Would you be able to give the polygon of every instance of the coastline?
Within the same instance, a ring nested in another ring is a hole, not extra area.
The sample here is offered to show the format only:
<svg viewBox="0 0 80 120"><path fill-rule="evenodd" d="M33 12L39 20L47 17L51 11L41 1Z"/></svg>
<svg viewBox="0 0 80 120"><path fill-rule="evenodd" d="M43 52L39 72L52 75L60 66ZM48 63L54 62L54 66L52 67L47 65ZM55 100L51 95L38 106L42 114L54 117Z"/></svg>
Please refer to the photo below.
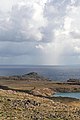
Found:
<svg viewBox="0 0 80 120"><path fill-rule="evenodd" d="M79 92L80 88L80 85L76 84L62 83L48 80L48 79L41 76L34 72L20 76L7 76L0 77L0 115L0 119L9 120L9 119L14 120L73 120L80 120L80 113L79 115L80 109L80 99L64 97L65 98L59 97L52 97L52 94L54 94L57 92L61 91L65 92L67 91L72 92L73 91Z"/></svg>
<svg viewBox="0 0 80 120"><path fill-rule="evenodd" d="M43 93L45 90L46 92L45 88L48 88L49 90L49 94L50 94L49 96L58 92L59 93L76 93L80 92L80 80L76 79L70 79L64 82L61 82L50 80L49 79L39 75L39 74L35 72L30 72L32 73L25 74L18 76L20 75L10 76L0 76L0 89L9 90L21 91L30 93L31 94L35 94L36 91L41 92L42 92L42 90L44 89ZM50 93L51 91L51 95Z"/></svg>

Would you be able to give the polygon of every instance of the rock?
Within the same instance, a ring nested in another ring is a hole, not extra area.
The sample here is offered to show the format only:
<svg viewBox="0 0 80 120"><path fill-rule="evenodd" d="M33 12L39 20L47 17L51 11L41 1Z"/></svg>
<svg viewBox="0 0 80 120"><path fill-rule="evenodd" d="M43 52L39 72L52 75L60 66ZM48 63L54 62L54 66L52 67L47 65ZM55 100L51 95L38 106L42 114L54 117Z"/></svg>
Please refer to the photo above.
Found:
<svg viewBox="0 0 80 120"><path fill-rule="evenodd" d="M34 72L30 72L30 73L22 75L22 77L39 77L38 73Z"/></svg>
<svg viewBox="0 0 80 120"><path fill-rule="evenodd" d="M70 79L66 81L68 82L66 83L73 84L80 85L80 80L78 79Z"/></svg>
<svg viewBox="0 0 80 120"><path fill-rule="evenodd" d="M7 101L11 101L11 99L7 99Z"/></svg>
<svg viewBox="0 0 80 120"><path fill-rule="evenodd" d="M48 88L39 88L41 89L37 88L39 89L35 89L31 91L32 94L37 96L41 96L48 97L52 96L53 92L54 94L53 90L52 90Z"/></svg>
<svg viewBox="0 0 80 120"><path fill-rule="evenodd" d="M38 76L38 73L34 72L30 72L32 73L28 73L27 75Z"/></svg>
<svg viewBox="0 0 80 120"><path fill-rule="evenodd" d="M22 75L21 78L22 79L28 79L33 80L37 80L40 81L38 80L42 81L40 80L44 81L43 80L47 81L51 81L50 80L42 76L35 72L30 72L30 73Z"/></svg>

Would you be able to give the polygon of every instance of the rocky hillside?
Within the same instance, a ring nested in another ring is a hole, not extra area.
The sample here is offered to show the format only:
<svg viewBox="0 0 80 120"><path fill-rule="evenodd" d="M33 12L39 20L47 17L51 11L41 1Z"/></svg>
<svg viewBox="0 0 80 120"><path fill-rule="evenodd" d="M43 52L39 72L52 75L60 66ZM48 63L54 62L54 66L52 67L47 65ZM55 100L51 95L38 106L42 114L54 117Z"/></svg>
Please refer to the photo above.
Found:
<svg viewBox="0 0 80 120"><path fill-rule="evenodd" d="M51 81L41 76L34 72L31 73L19 76L6 76L0 77L0 120L80 120L80 100L75 99L71 98L51 97L55 92L74 92L80 91L80 85L72 84L68 81L66 83L58 82Z"/></svg>
<svg viewBox="0 0 80 120"><path fill-rule="evenodd" d="M80 120L80 101L78 100L73 100L66 102L66 104L63 102L58 101L56 98L52 100L49 99L44 97L39 97L32 95L26 94L28 93L17 92L10 90L0 90L0 120Z"/></svg>

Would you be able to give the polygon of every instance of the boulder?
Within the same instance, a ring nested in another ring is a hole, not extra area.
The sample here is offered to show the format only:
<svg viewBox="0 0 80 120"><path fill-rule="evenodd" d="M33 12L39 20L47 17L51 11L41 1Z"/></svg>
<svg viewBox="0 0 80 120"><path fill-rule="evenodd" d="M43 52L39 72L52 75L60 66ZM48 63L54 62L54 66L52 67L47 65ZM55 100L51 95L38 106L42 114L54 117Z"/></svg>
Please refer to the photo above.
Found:
<svg viewBox="0 0 80 120"><path fill-rule="evenodd" d="M49 88L38 88L37 90L37 88L33 90L32 89L31 94L38 96L51 97L53 95L54 91Z"/></svg>

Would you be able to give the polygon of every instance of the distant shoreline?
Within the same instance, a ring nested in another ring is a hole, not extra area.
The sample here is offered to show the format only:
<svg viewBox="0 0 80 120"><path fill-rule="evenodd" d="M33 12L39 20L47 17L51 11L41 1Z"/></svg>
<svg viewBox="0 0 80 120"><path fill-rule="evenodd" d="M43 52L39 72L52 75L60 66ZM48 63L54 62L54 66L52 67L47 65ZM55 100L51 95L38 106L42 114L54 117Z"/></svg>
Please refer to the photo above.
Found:
<svg viewBox="0 0 80 120"><path fill-rule="evenodd" d="M53 92L53 93L58 92L64 93L69 92L69 93L72 92L80 92L80 81L79 81L75 79L70 79L64 82L49 80L50 79L43 77L45 76L42 76L35 72L29 72L31 73L21 75L19 76L20 75L10 76L0 76L0 84L4 89L15 90L26 92L30 92L30 94L35 94L38 88L40 87L41 90L38 92L42 92L42 89L45 88L49 88L49 89L52 95L52 90ZM34 87L34 91L33 89Z"/></svg>

